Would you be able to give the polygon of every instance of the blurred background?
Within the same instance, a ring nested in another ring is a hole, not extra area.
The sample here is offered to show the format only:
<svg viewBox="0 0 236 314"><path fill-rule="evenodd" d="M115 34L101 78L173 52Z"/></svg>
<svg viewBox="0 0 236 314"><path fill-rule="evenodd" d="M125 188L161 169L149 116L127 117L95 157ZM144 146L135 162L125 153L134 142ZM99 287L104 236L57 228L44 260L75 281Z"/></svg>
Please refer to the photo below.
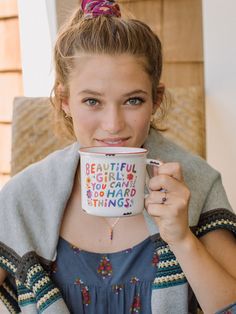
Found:
<svg viewBox="0 0 236 314"><path fill-rule="evenodd" d="M236 31L236 21L235 17L236 5L236 0L123 0L119 2L136 17L149 24L162 40L164 51L164 70L162 80L168 88L197 87L202 100L199 105L203 114L201 127L202 137L202 146L199 154L222 173L223 182L232 205L236 210L236 194L234 182L236 175L236 138L236 41L234 40ZM27 96L34 97L49 96L53 82L52 49L56 33L65 18L79 4L79 0L39 0L35 1L23 0L0 0L0 136L0 188L9 180L11 172L11 144L13 100L16 96Z"/></svg>

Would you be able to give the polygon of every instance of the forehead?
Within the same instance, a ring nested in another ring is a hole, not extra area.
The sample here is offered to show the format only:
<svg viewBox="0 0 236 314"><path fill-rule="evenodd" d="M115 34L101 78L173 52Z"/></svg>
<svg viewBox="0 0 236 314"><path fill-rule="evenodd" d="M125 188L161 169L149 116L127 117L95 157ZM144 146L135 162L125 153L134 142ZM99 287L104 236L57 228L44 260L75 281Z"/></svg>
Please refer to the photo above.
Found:
<svg viewBox="0 0 236 314"><path fill-rule="evenodd" d="M83 85L86 84L98 84L107 81L113 82L118 84L123 82L123 84L127 83L131 84L150 85L151 81L149 76L145 68L145 59L142 57L138 57L128 54L111 55L107 54L84 54L77 56L74 60L74 67L70 77L70 83L76 82Z"/></svg>

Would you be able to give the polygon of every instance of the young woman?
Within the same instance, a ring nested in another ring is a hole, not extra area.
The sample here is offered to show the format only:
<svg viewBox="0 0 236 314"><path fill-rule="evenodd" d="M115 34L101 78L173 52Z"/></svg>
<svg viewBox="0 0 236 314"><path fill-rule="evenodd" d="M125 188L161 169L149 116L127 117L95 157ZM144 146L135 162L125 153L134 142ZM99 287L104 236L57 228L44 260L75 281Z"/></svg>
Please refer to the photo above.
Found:
<svg viewBox="0 0 236 314"><path fill-rule="evenodd" d="M138 20L122 19L118 4L113 1L91 1L85 0L58 35L55 47L56 79L54 89L55 97L53 101L57 117L76 138L76 142L63 150L54 153L15 176L2 190L0 196L0 266L1 297L11 313L81 313L169 313L197 313L197 302L205 313L236 313L236 245L234 236L236 232L236 220L224 191L219 173L199 157L191 155L165 138L150 126L152 116L162 105L163 86L160 82L162 67L161 42L148 26ZM113 218L99 217L87 214L81 208L81 192L78 148L88 146L114 146L147 147L151 158L160 158L164 164L153 171L149 183L150 194L145 200L145 209L142 214L124 218ZM110 228L114 235L112 241L109 235Z"/></svg>

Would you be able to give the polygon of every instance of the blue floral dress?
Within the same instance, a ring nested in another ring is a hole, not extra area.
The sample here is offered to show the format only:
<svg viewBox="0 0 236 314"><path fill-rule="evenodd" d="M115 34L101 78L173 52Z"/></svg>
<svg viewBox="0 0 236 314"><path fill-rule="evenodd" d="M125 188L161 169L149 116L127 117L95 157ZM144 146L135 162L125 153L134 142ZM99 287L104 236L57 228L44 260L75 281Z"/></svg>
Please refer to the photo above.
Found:
<svg viewBox="0 0 236 314"><path fill-rule="evenodd" d="M104 254L90 252L82 250L72 245L62 238L59 239L56 262L54 264L52 270L52 278L61 291L63 297L71 313L108 314L129 314L140 313L151 314L151 301L152 283L155 277L158 258L155 249L155 244L149 236L145 240L131 248L119 252Z"/></svg>

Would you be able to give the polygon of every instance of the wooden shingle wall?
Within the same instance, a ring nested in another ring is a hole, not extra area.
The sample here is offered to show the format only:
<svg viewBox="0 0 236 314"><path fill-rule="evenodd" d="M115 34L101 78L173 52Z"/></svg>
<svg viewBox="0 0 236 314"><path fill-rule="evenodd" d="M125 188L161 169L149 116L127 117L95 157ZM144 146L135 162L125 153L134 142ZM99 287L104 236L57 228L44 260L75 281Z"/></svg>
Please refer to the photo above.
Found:
<svg viewBox="0 0 236 314"><path fill-rule="evenodd" d="M11 147L11 134L12 106L14 96L22 95L22 82L20 52L19 33L17 0L0 0L0 36L1 40L0 47L0 121L0 188L9 179L10 171Z"/></svg>
<svg viewBox="0 0 236 314"><path fill-rule="evenodd" d="M203 88L203 46L202 23L202 0L120 0L123 6L137 18L145 22L157 33L161 40L163 45L164 61L164 67L162 79L165 83L167 87L176 87L199 86Z"/></svg>

